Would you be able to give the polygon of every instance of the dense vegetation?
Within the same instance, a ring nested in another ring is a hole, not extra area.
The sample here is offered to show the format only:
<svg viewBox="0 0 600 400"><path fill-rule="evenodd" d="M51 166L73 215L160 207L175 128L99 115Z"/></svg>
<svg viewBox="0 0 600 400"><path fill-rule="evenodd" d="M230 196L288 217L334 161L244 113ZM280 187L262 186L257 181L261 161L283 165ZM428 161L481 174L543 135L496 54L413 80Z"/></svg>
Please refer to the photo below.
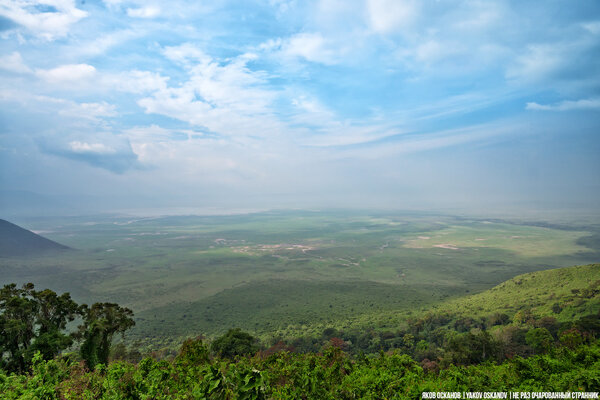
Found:
<svg viewBox="0 0 600 400"><path fill-rule="evenodd" d="M321 398L328 399L377 398L420 398L423 391L591 391L600 388L600 278L600 264L531 273L519 276L483 293L446 302L426 311L402 315L407 319L391 321L385 316L378 322L393 325L395 329L367 328L365 319L350 321L342 327L327 327L318 332L319 323L307 330L304 335L261 339L239 329L233 329L213 340L199 338L186 340L176 353L166 350L143 356L137 348L127 348L122 342L109 350L113 333L125 331L131 324L131 314L113 304L93 305L82 315L79 352L44 353L38 344L46 331L42 298L61 299L64 309L77 310L68 295L51 295L51 291L35 292L32 287L17 288L13 285L4 288L2 300L2 327L12 326L8 321L9 310L37 303L29 345L21 347L30 365L16 368L6 361L0 371L0 391L6 399L134 399ZM54 332L61 333L72 314L63 313L64 317L54 318ZM13 352L3 346L3 353L9 362ZM95 349L95 358L88 355L88 348Z"/></svg>
<svg viewBox="0 0 600 400"><path fill-rule="evenodd" d="M34 359L32 372L27 375L6 375L0 371L0 390L6 399L255 399L312 399L399 398L419 399L423 391L592 391L600 387L600 346L597 341L571 334L571 340L565 341L563 345L546 349L547 353L525 359L517 356L500 364L489 362L471 366L452 365L438 371L419 364L409 356L395 351L368 357L351 358L337 346L335 341L318 353L298 354L285 351L260 353L252 357L239 357L234 360L211 356L207 347L199 339L185 342L179 354L172 360L158 360L148 357L136 364L117 360L107 366L101 365L89 372L82 364L67 358L45 361L38 355ZM587 344L575 344L586 339Z"/></svg>
<svg viewBox="0 0 600 400"><path fill-rule="evenodd" d="M79 305L73 301L68 293L59 295L48 289L36 292L33 283L29 283L18 289L16 284L5 285L0 291L0 368L10 372L22 373L28 371L34 359L50 360L69 347L76 341L81 341L81 356L88 368L93 369L98 363L107 364L112 340L115 333L122 333L134 324L132 311L112 303L96 303L89 307L85 304ZM66 332L67 324L77 318L82 319L82 323L75 332Z"/></svg>
<svg viewBox="0 0 600 400"><path fill-rule="evenodd" d="M593 264L537 272L520 275L482 293L446 301L419 311L386 312L362 316L337 324L315 324L303 327L293 326L279 331L271 337L271 341L283 340L294 344L299 351L315 351L332 335L345 341L348 351L357 354L361 352L369 353L401 347L413 351L417 349L416 344L423 340L429 343L428 350L432 360L440 358L439 350L456 341L456 335L477 332L483 332L505 342L519 339L523 345L524 335L530 328L547 328L555 337L559 330L567 329L582 317L584 321L592 321L600 312L600 264ZM409 339L413 346L406 346L405 338Z"/></svg>

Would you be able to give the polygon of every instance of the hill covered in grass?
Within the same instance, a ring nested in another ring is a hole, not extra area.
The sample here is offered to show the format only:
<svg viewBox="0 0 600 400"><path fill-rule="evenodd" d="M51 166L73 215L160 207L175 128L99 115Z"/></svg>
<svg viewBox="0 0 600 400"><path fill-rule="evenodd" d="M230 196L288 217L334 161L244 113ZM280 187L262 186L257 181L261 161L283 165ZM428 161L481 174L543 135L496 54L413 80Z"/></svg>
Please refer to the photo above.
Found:
<svg viewBox="0 0 600 400"><path fill-rule="evenodd" d="M579 315L599 313L600 309L600 263L534 272L519 275L484 292L455 300L437 306L432 310L452 312L458 315L482 317L494 313L505 313L510 316L518 318L526 312L538 317L552 316L561 321L570 320Z"/></svg>
<svg viewBox="0 0 600 400"><path fill-rule="evenodd" d="M51 252L58 252L68 250L68 247L43 237L10 222L0 219L0 257L13 257L28 256L44 254Z"/></svg>
<svg viewBox="0 0 600 400"><path fill-rule="evenodd" d="M531 328L545 326L555 331L581 318L600 315L600 264L591 264L535 272L519 275L481 293L450 299L412 310L384 311L362 315L334 323L320 323L301 326L292 325L278 331L271 336L312 351L332 336L339 337L348 343L348 350L358 352L374 352L405 346L405 335L410 334L414 341L423 340L430 342L433 336L436 348L445 347L450 333L465 333L473 330L490 332L498 338L512 330L524 333Z"/></svg>

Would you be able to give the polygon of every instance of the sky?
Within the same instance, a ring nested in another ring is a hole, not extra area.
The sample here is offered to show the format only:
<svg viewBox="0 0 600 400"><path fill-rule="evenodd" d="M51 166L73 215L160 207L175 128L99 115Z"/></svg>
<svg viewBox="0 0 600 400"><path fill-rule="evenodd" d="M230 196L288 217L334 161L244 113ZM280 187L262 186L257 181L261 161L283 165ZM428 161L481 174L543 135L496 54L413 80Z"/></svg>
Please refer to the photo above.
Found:
<svg viewBox="0 0 600 400"><path fill-rule="evenodd" d="M600 4L597 0L559 1L266 0L261 1L21 0L0 0L0 197L0 212L41 203L58 204L81 211L306 208L469 209L495 210L504 207L600 208ZM29 212L47 212L31 206Z"/></svg>

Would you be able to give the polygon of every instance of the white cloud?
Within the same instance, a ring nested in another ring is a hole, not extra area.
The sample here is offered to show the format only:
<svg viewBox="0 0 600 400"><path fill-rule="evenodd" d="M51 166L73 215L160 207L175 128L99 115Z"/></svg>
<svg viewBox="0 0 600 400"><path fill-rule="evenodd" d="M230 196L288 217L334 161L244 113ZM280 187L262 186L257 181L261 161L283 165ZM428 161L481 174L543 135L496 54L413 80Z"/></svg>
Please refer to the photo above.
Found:
<svg viewBox="0 0 600 400"><path fill-rule="evenodd" d="M106 86L120 91L138 94L166 90L169 77L166 77L154 72L133 70L131 71L105 77L104 82Z"/></svg>
<svg viewBox="0 0 600 400"><path fill-rule="evenodd" d="M270 106L279 94L275 90L266 88L266 76L264 72L250 70L246 65L250 56L244 55L221 62L207 57L201 62L188 68L189 79L177 87L160 87L149 96L138 100L138 104L148 113L162 114L185 121L193 125L206 127L212 131L225 135L256 135L263 136L268 131L273 132L281 127ZM173 57L174 51L166 51Z"/></svg>
<svg viewBox="0 0 600 400"><path fill-rule="evenodd" d="M460 56L464 56L465 51L460 44L447 41L428 40L416 46L415 53L415 57L418 62L426 64L430 64L438 62L448 58Z"/></svg>
<svg viewBox="0 0 600 400"><path fill-rule="evenodd" d="M73 117L77 117L91 119L97 119L103 117L113 117L118 115L115 105L104 102L96 103L83 103L67 102L69 107L60 110L59 113L63 115L67 115Z"/></svg>
<svg viewBox="0 0 600 400"><path fill-rule="evenodd" d="M139 126L122 131L122 136L126 136L133 150L142 164L154 167L153 174L158 175L163 179L181 184L188 185L192 182L213 182L218 184L249 185L251 181L256 182L257 177L265 173L256 165L261 163L265 153L271 151L272 142L257 142L250 138L224 138L212 136L206 136L192 130L167 129L156 125L149 126Z"/></svg>
<svg viewBox="0 0 600 400"><path fill-rule="evenodd" d="M516 57L515 61L512 65L508 67L506 75L508 79L524 82L538 82L546 80L568 65L569 59L567 54L574 49L560 44L540 44L528 46L525 52Z"/></svg>
<svg viewBox="0 0 600 400"><path fill-rule="evenodd" d="M84 64L67 64L48 70L40 69L36 71L36 75L47 82L54 83L73 83L90 80L96 73L96 69L92 65Z"/></svg>
<svg viewBox="0 0 600 400"><path fill-rule="evenodd" d="M157 125L152 125L148 126L137 126L126 130L121 133L128 138L134 152L138 155L140 162L150 165L167 163L177 164L173 166L176 169L183 159L197 165L198 161L193 161L193 156L198 157L201 153L211 153L206 148L208 143L214 144L217 140L204 140L200 143L195 139L202 136L199 133L192 130L178 129L176 130L164 128ZM203 158L207 155L209 154L204 154Z"/></svg>
<svg viewBox="0 0 600 400"><path fill-rule="evenodd" d="M184 64L188 64L193 61L202 63L210 62L211 58L207 55L200 49L196 46L190 43L185 43L178 46L168 46L163 49L163 54L169 59L176 62Z"/></svg>
<svg viewBox="0 0 600 400"><path fill-rule="evenodd" d="M130 143L120 135L116 135L110 132L92 132L84 133L77 131L68 132L68 130L58 135L54 132L49 132L45 135L41 136L37 141L40 149L43 153L50 154L65 159L71 160L109 171L117 174L121 174L129 170L138 169L141 165L137 156L132 150Z"/></svg>
<svg viewBox="0 0 600 400"><path fill-rule="evenodd" d="M295 64L299 60L328 65L333 65L349 60L344 58L351 52L354 42L345 35L342 41L338 38L324 35L320 32L301 32L286 38L269 39L253 49L260 54L269 54L274 56L277 61L285 65L288 70L296 71Z"/></svg>
<svg viewBox="0 0 600 400"><path fill-rule="evenodd" d="M315 97L305 94L301 94L294 97L290 102L294 107L293 113L289 118L290 124L297 126L312 127L320 132L343 128L342 124L338 121L335 113ZM300 136L304 136L308 132L302 133L299 132Z"/></svg>
<svg viewBox="0 0 600 400"><path fill-rule="evenodd" d="M119 5L123 3L123 0L102 0L104 4L108 7L114 7Z"/></svg>
<svg viewBox="0 0 600 400"><path fill-rule="evenodd" d="M115 154L116 150L113 148L106 145L102 143L90 143L79 141L72 141L67 144L70 150L76 153L84 153L107 154Z"/></svg>
<svg viewBox="0 0 600 400"><path fill-rule="evenodd" d="M71 52L75 57L104 55L109 49L115 46L123 45L130 40L144 35L144 32L131 29L125 29L111 32L94 37L94 39L83 43L79 42L73 46Z"/></svg>
<svg viewBox="0 0 600 400"><path fill-rule="evenodd" d="M367 0L367 8L370 26L375 32L382 33L389 33L405 29L413 24L418 14L417 6L413 0Z"/></svg>
<svg viewBox="0 0 600 400"><path fill-rule="evenodd" d="M32 71L24 62L22 58L20 53L15 51L16 52L0 57L0 68L12 72L22 74L28 74L32 72Z"/></svg>
<svg viewBox="0 0 600 400"><path fill-rule="evenodd" d="M187 129L178 129L176 130L164 128L158 125L154 124L149 126L137 126L124 130L123 134L127 136L131 141L147 141L160 142L173 140L174 134L185 135L185 139L189 139L193 136L202 136L199 132Z"/></svg>
<svg viewBox="0 0 600 400"><path fill-rule="evenodd" d="M156 6L145 6L147 7L135 8L127 8L127 15L134 18L153 18L159 16L161 12L160 8Z"/></svg>
<svg viewBox="0 0 600 400"><path fill-rule="evenodd" d="M252 112L262 112L273 99L275 93L262 86L266 83L264 71L252 71L245 66L248 60L242 56L222 65L215 61L198 65L191 70L191 77L188 87L192 89L208 103L217 106L229 106L239 111Z"/></svg>
<svg viewBox="0 0 600 400"><path fill-rule="evenodd" d="M77 8L74 0L44 0L40 1L32 0L9 0L0 3L0 14L23 26L35 35L43 38L47 40L53 40L66 35L72 25L88 15L86 12Z"/></svg>
<svg viewBox="0 0 600 400"><path fill-rule="evenodd" d="M459 10L456 16L452 15L451 18L457 20L452 25L457 28L464 31L467 35L471 35L476 32L487 31L496 27L498 23L509 17L508 15L505 15L506 11L501 3L488 1L472 1L464 3L464 8Z"/></svg>
<svg viewBox="0 0 600 400"><path fill-rule="evenodd" d="M423 152L436 149L444 148L489 140L494 137L508 135L524 131L524 124L513 121L504 121L501 123L496 122L477 125L468 125L461 128L437 131L433 131L428 133L399 135L392 140L384 143L374 143L367 147L349 147L342 150L341 155L352 156L358 158L373 159L377 159L404 154L409 154Z"/></svg>
<svg viewBox="0 0 600 400"><path fill-rule="evenodd" d="M517 53L518 55L509 61L505 76L511 83L531 85L540 85L545 90L556 90L566 97L582 97L590 95L600 82L600 76L598 72L598 59L595 55L598 47L598 38L587 34L582 34L579 28L579 36L567 35L559 41L555 40L539 44L527 45L524 50Z"/></svg>
<svg viewBox="0 0 600 400"><path fill-rule="evenodd" d="M315 33L299 33L286 40L282 45L282 51L286 56L301 57L308 61L326 64L334 64L337 60L337 51L333 49L331 45L319 32Z"/></svg>
<svg viewBox="0 0 600 400"><path fill-rule="evenodd" d="M582 24L583 28L587 30L589 32L595 35L600 34L600 21L593 21L595 22L591 22Z"/></svg>
<svg viewBox="0 0 600 400"><path fill-rule="evenodd" d="M311 114L321 114L326 113L328 116L332 115L330 111L325 109L325 108L317 99L313 98L308 98L305 96L300 96L292 100L292 104L302 110Z"/></svg>
<svg viewBox="0 0 600 400"><path fill-rule="evenodd" d="M562 101L562 102L550 105L542 105L535 102L529 102L525 105L527 110L550 111L560 111L583 110L589 110L600 109L600 101L599 97L594 99L582 99L574 101Z"/></svg>
<svg viewBox="0 0 600 400"><path fill-rule="evenodd" d="M69 117L70 122L85 120L87 122L91 121L98 122L105 117L113 117L118 115L115 106L104 101L100 102L79 103L71 100L49 96L32 94L21 90L2 90L0 93L0 101L16 103L30 109L36 110L36 112Z"/></svg>
<svg viewBox="0 0 600 400"><path fill-rule="evenodd" d="M269 4L277 10L278 15L284 14L290 10L295 6L296 6L296 0L269 0Z"/></svg>
<svg viewBox="0 0 600 400"><path fill-rule="evenodd" d="M349 124L340 124L337 126L332 126L319 134L313 134L304 138L301 143L306 146L315 147L340 147L371 143L393 136L400 135L403 133L401 129L386 129L380 126L374 125L366 127L359 127Z"/></svg>

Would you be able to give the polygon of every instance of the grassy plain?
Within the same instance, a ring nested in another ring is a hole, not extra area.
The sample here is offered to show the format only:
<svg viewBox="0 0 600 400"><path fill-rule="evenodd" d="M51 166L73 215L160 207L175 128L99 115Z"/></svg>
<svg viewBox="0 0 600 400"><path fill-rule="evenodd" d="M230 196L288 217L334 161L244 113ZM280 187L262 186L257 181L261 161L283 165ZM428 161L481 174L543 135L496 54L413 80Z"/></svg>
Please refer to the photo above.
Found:
<svg viewBox="0 0 600 400"><path fill-rule="evenodd" d="M353 317L416 310L450 298L480 292L522 273L600 261L600 224L586 223L552 225L548 222L470 218L434 214L282 211L232 216L186 216L151 218L107 216L16 221L25 227L76 250L53 257L0 258L0 283L32 281L39 287L69 292L80 302L112 301L130 307L136 312L137 324L130 337L164 345L184 335L214 335L236 326L261 334L292 326L300 327L317 322L325 324Z"/></svg>

